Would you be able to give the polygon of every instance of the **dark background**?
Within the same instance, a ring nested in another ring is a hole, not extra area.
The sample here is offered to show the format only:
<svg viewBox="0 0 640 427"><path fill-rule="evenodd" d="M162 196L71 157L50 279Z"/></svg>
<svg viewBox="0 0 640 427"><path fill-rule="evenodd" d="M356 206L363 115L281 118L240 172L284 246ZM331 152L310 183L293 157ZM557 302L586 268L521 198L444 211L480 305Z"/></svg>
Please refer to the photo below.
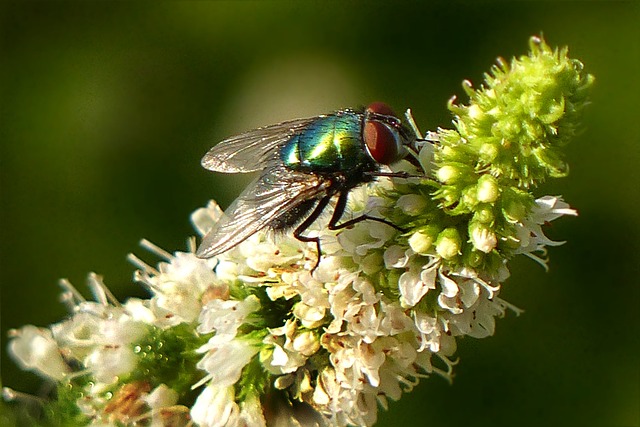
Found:
<svg viewBox="0 0 640 427"><path fill-rule="evenodd" d="M516 260L501 296L527 312L498 321L494 338L461 340L453 386L436 377L427 380L380 417L380 426L411 425L448 426L597 426L640 425L639 326L639 138L640 8L638 2L303 2L0 2L1 55L0 60L1 263L2 384L35 393L40 380L33 374L18 371L6 353L6 330L29 323L45 326L62 319L66 312L58 301L57 279L66 277L86 294L85 277L90 270L99 273L119 298L146 294L130 280L133 270L124 257L132 250L153 264L157 260L136 246L142 236L171 251L183 249L191 228L188 215L213 197L226 207L246 183L239 176L219 177L200 169L199 159L209 147L226 136L261 125L384 99L399 112L410 106L422 130L449 127L452 119L444 106L453 93L466 102L460 83L467 77L477 85L496 58L527 53L529 36L542 32L550 45L566 45L597 79L590 108L584 117L585 132L566 149L572 168L570 178L548 182L537 194L562 194L580 213L579 218L562 218L549 229L549 236L569 243L552 251L549 274L529 259Z"/></svg>

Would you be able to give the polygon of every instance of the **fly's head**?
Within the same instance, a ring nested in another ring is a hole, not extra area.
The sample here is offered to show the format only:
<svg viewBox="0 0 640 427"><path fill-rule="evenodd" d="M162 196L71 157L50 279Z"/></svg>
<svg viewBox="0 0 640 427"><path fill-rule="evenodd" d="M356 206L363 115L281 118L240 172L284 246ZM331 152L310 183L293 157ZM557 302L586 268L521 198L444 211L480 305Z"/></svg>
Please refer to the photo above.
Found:
<svg viewBox="0 0 640 427"><path fill-rule="evenodd" d="M365 110L363 133L363 138L366 149L370 157L379 164L388 165L403 159L408 153L408 149L415 141L416 137L404 126L402 122L388 105L380 102L376 102L367 106Z"/></svg>

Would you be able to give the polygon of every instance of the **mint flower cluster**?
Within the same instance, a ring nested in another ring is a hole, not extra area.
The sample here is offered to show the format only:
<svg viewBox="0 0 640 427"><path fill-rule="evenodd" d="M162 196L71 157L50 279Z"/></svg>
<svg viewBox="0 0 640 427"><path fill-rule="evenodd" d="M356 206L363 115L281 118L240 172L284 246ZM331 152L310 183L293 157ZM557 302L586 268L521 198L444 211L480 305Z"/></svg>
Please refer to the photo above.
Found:
<svg viewBox="0 0 640 427"><path fill-rule="evenodd" d="M23 368L35 371L57 384L57 395L43 406L48 424L88 426L370 426L376 422L378 410L413 389L421 379L436 374L451 379L458 337L484 338L494 333L496 319L515 307L498 297L502 284L509 277L508 260L521 253L546 266L546 247L560 244L545 237L543 227L558 217L577 214L558 196L535 197L531 191L546 178L566 175L568 170L560 149L574 136L594 78L584 73L581 62L568 58L566 49L553 50L540 38L532 37L529 55L496 65L478 90L465 81L469 105L448 104L454 116L454 129L433 131L416 154L416 162L401 162L395 170L409 172L410 178L384 178L350 192L349 210L354 217L362 213L387 219L404 232L377 221L362 221L347 229L332 231L323 226L323 217L309 230L322 239L322 257L317 267L316 244L303 243L289 234L258 233L224 253L208 260L195 257L195 238L186 252L169 253L144 240L143 245L162 260L155 267L130 254L138 269L133 277L150 291L151 298L116 302L99 276L91 274L88 280L96 301L86 301L70 283L63 281L63 297L71 317L46 329L28 326L12 331L9 351ZM224 214L214 201L191 215L198 233L203 236ZM7 388L4 395L19 400L27 397Z"/></svg>

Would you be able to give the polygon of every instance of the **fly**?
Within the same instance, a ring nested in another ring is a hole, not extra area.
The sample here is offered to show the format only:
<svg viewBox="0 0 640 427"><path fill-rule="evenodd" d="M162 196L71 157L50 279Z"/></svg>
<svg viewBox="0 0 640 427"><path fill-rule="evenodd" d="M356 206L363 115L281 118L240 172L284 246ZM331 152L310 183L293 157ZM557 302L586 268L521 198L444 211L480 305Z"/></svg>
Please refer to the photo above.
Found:
<svg viewBox="0 0 640 427"><path fill-rule="evenodd" d="M320 238L303 234L318 218L335 196L337 200L327 227L331 230L343 229L363 220L373 220L399 228L385 219L364 215L339 223L345 211L350 190L379 176L408 176L403 173L381 172L381 166L391 164L404 158L416 139L387 105L373 102L363 111L346 109L315 117L293 120L252 130L224 140L209 150L202 160L203 167L212 171L227 173L244 173L260 171L259 175L226 210L224 215L204 237L196 252L199 258L209 258L229 250L262 229L281 231L293 230L293 236L303 242L316 243L318 257L314 269L318 266L321 255Z"/></svg>

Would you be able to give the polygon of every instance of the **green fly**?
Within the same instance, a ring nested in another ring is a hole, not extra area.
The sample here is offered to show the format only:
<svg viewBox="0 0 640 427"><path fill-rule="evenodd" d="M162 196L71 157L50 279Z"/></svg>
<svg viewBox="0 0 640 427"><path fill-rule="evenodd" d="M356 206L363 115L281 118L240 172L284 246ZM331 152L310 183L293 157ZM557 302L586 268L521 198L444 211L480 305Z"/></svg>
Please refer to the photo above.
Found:
<svg viewBox="0 0 640 427"><path fill-rule="evenodd" d="M344 228L364 220L374 220L399 228L386 220L365 215L340 223L346 207L349 191L380 176L407 177L405 173L382 172L381 166L391 164L404 158L417 140L416 135L407 128L388 106L382 103L373 103L361 111L346 109L325 115L289 121L252 130L224 140L208 151L202 160L203 167L209 170L226 173L244 173L260 171L259 175L226 210L224 215L204 237L195 254L201 258L209 258L229 250L262 229L281 231L293 230L293 236L303 242L314 242L318 251L317 267L321 255L320 238L303 234L318 218L333 199L337 199L327 227L331 230Z"/></svg>

